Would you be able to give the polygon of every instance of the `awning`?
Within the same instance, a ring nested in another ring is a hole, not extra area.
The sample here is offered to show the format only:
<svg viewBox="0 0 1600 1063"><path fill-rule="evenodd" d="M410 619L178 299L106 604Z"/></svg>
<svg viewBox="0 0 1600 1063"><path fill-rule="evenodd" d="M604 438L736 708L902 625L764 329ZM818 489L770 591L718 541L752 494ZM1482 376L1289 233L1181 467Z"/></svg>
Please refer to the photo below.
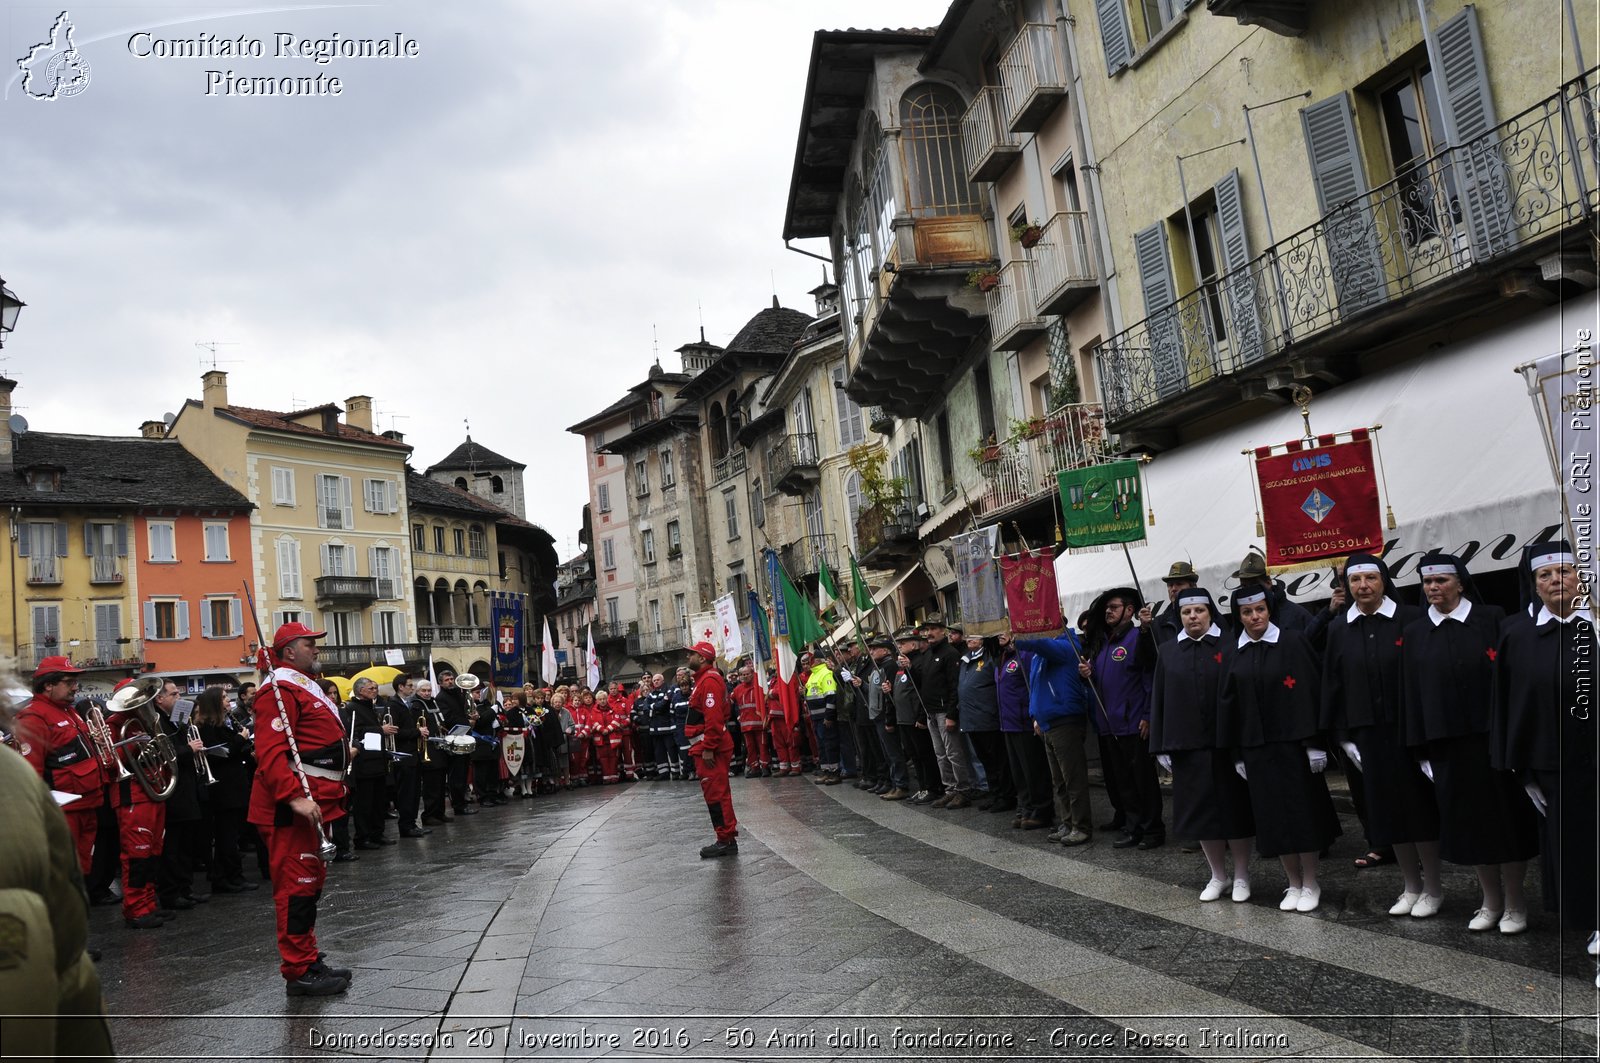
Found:
<svg viewBox="0 0 1600 1063"><path fill-rule="evenodd" d="M879 624L885 624L888 620L882 607L883 603L889 600L903 583L919 568L916 564L895 576L872 597L876 612L870 612L863 618L867 620L869 630L873 627L875 615ZM836 627L829 636L829 640L834 646L855 639L855 619L849 618ZM849 594L849 590L847 586L841 586L841 593Z"/></svg>
<svg viewBox="0 0 1600 1063"><path fill-rule="evenodd" d="M1317 395L1310 408L1313 431L1327 434L1381 423L1378 439L1397 529L1388 533L1387 556L1400 582L1416 582L1416 561L1428 548L1445 548L1467 559L1474 573L1514 567L1524 542L1558 534L1559 500L1534 408L1515 366L1570 345L1577 327L1553 307L1517 323ZM1304 428L1297 408L1291 406L1158 456L1145 469L1145 495L1157 518L1145 544L1129 550L1145 596L1165 599L1160 578L1174 561L1190 560L1205 587L1222 599L1237 585L1231 576L1256 537L1252 472L1242 451L1301 437ZM1127 585L1132 577L1120 546L1096 553L1064 554L1055 561L1059 592L1068 621L1074 620L1102 589ZM1285 581L1291 597L1304 600L1328 597L1329 569L1290 575Z"/></svg>

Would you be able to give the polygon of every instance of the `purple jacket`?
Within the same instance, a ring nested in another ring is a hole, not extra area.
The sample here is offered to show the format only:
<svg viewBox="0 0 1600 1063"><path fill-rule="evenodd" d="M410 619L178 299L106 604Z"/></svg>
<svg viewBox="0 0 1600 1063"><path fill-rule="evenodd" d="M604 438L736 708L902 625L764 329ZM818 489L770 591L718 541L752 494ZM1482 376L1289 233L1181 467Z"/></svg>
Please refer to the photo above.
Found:
<svg viewBox="0 0 1600 1063"><path fill-rule="evenodd" d="M1028 712L1029 696L1027 681L1033 654L1029 652L1010 649L998 660L997 693L1000 721L1001 733L1032 733L1032 720Z"/></svg>
<svg viewBox="0 0 1600 1063"><path fill-rule="evenodd" d="M1150 702L1153 685L1153 673L1143 666L1143 656L1139 651L1140 627L1131 626L1120 638L1110 640L1091 658L1092 680L1105 709L1105 720L1099 717L1097 705L1096 720L1102 732L1117 735L1137 734L1139 721L1150 719Z"/></svg>

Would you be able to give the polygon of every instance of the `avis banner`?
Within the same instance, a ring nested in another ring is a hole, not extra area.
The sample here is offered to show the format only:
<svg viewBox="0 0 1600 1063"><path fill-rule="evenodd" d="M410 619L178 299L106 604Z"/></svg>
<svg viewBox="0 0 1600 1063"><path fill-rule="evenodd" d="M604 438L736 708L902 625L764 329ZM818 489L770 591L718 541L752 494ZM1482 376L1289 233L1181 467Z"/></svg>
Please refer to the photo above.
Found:
<svg viewBox="0 0 1600 1063"><path fill-rule="evenodd" d="M1356 429L1347 442L1336 442L1337 436L1325 435L1313 440L1295 440L1278 447L1257 448L1253 463L1259 487L1269 569L1283 570L1358 551L1380 554L1384 551L1384 530L1370 435L1367 429Z"/></svg>

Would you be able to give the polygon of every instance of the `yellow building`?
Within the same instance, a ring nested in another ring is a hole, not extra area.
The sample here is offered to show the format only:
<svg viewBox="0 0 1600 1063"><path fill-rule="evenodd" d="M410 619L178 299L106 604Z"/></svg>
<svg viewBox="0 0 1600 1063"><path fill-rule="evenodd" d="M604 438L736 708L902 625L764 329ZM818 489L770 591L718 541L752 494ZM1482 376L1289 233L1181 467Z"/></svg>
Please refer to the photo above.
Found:
<svg viewBox="0 0 1600 1063"><path fill-rule="evenodd" d="M371 397L355 396L346 401L343 421L337 403L284 413L229 404L226 374L215 370L203 374L203 400L187 400L169 431L216 474L256 504L251 523L257 616L271 627L294 619L329 632L321 658L326 671L347 673L385 660L387 649L401 649L408 665L425 662L412 605L405 463L411 448L395 433L374 433Z"/></svg>

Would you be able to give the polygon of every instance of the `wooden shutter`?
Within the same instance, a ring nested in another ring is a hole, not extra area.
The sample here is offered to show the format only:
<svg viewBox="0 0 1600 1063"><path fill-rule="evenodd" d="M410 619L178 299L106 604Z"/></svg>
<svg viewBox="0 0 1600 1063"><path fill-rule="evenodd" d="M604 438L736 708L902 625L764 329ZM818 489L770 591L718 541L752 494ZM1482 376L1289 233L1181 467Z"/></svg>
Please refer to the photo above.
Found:
<svg viewBox="0 0 1600 1063"><path fill-rule="evenodd" d="M1157 396L1164 398L1180 392L1186 383L1182 337L1174 304L1176 295L1164 222L1159 222L1135 234L1134 243L1146 313L1153 381Z"/></svg>
<svg viewBox="0 0 1600 1063"><path fill-rule="evenodd" d="M242 602L237 598L231 598L230 603L230 637L239 637L243 636L242 611Z"/></svg>
<svg viewBox="0 0 1600 1063"><path fill-rule="evenodd" d="M385 493L385 498L387 505L387 512L392 514L399 512L398 494L398 485L396 481L384 481Z"/></svg>
<svg viewBox="0 0 1600 1063"><path fill-rule="evenodd" d="M1213 189L1216 204L1222 256L1223 288L1224 303L1229 320L1231 344L1235 366L1258 361L1263 353L1263 321L1268 308L1263 288L1249 271L1251 259L1242 206L1240 174L1236 169L1231 171Z"/></svg>
<svg viewBox="0 0 1600 1063"><path fill-rule="evenodd" d="M324 576L330 576L335 574L332 568L332 553L330 544L322 544L320 548L321 558L321 574Z"/></svg>
<svg viewBox="0 0 1600 1063"><path fill-rule="evenodd" d="M142 608L143 613L144 639L153 639L157 637L156 607L154 601L145 601Z"/></svg>
<svg viewBox="0 0 1600 1063"><path fill-rule="evenodd" d="M202 599L199 603L201 626L201 633L203 638L213 638L212 615L212 604L210 599Z"/></svg>
<svg viewBox="0 0 1600 1063"><path fill-rule="evenodd" d="M331 485L331 478L323 474L317 474L314 479L316 500L315 500L318 512L318 528L327 528L327 514L332 505L329 496L329 489Z"/></svg>
<svg viewBox="0 0 1600 1063"><path fill-rule="evenodd" d="M1386 295L1386 282L1371 205L1360 199L1368 191L1348 96L1344 92L1306 107L1301 112L1315 191L1323 221L1326 249L1340 315L1346 315L1383 301Z"/></svg>
<svg viewBox="0 0 1600 1063"><path fill-rule="evenodd" d="M25 521L16 525L18 530L18 557L30 557L32 524Z"/></svg>
<svg viewBox="0 0 1600 1063"><path fill-rule="evenodd" d="M1463 192L1466 222L1475 254L1484 259L1507 250L1515 240L1515 224L1511 211L1511 192L1504 159L1495 148L1492 137L1486 137L1496 126L1483 48L1474 6L1470 5L1440 26L1436 32L1441 70L1435 74L1442 105L1451 115Z"/></svg>
<svg viewBox="0 0 1600 1063"><path fill-rule="evenodd" d="M175 603L175 608L177 632L177 638L181 640L189 638L190 632L189 605L187 601L180 600Z"/></svg>
<svg viewBox="0 0 1600 1063"><path fill-rule="evenodd" d="M65 557L69 556L68 537L68 524L64 521L57 521L55 527L55 544L57 557Z"/></svg>
<svg viewBox="0 0 1600 1063"><path fill-rule="evenodd" d="M1131 27L1125 0L1095 0L1096 8L1105 55L1108 77L1128 65L1133 53Z"/></svg>
<svg viewBox="0 0 1600 1063"><path fill-rule="evenodd" d="M125 558L128 554L128 543L127 528L126 524L120 522L115 525L115 548L116 556Z"/></svg>
<svg viewBox="0 0 1600 1063"><path fill-rule="evenodd" d="M339 503L343 511L343 528L350 529L354 527L353 517L352 486L350 476L339 477L340 498Z"/></svg>

